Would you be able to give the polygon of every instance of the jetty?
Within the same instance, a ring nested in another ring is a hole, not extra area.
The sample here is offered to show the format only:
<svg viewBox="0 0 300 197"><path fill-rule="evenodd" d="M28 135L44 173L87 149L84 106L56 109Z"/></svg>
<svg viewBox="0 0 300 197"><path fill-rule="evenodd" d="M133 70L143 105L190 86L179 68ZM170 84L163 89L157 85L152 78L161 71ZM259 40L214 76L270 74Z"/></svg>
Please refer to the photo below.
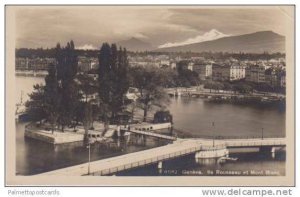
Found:
<svg viewBox="0 0 300 197"><path fill-rule="evenodd" d="M275 101L285 99L286 96L282 94L262 93L244 94L235 92L221 91L206 91L194 89L187 89L177 88L179 89L173 88L169 88L165 90L168 95L173 96L184 96L200 98L240 98L255 99L259 99L271 101Z"/></svg>

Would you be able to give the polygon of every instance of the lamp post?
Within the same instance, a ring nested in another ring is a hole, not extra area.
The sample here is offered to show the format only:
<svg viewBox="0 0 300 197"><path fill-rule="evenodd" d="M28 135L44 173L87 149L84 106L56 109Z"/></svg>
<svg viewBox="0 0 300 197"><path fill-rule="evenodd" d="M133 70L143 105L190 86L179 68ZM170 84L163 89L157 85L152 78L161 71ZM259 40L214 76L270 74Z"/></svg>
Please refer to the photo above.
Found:
<svg viewBox="0 0 300 197"><path fill-rule="evenodd" d="M260 129L262 130L262 141L264 138L264 128Z"/></svg>
<svg viewBox="0 0 300 197"><path fill-rule="evenodd" d="M213 121L212 123L212 127L213 135L213 146L214 148L215 144L214 137L215 139L214 129L215 125Z"/></svg>
<svg viewBox="0 0 300 197"><path fill-rule="evenodd" d="M90 173L90 149L91 145L89 141L88 142L88 146L87 147L89 151L88 158L88 176Z"/></svg>

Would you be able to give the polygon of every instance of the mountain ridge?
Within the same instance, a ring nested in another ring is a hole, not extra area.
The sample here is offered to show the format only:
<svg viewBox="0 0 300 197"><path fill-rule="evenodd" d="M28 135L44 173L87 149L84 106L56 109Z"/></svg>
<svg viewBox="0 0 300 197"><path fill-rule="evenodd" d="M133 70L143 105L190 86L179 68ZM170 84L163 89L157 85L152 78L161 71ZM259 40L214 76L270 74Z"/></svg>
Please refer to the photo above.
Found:
<svg viewBox="0 0 300 197"><path fill-rule="evenodd" d="M131 39L124 40L117 42L117 45L123 47L125 47L127 50L132 51L138 51L153 50L154 48L150 43L146 42L134 37L129 38Z"/></svg>
<svg viewBox="0 0 300 197"><path fill-rule="evenodd" d="M232 35L226 34L225 34L215 29L211 29L210 31L204 33L204 34L196 36L196 37L186 39L186 40L179 42L172 42L166 43L162 45L159 45L158 48L165 48L179 46L184 46L184 45L197 43L214 40L224 37L227 37Z"/></svg>
<svg viewBox="0 0 300 197"><path fill-rule="evenodd" d="M272 31L261 31L247 34L239 35L224 37L214 40L190 44L179 46L163 48L159 48L154 51L162 52L175 52L186 51L201 52L205 51L220 52L249 52L253 53L272 52L285 52L285 37L276 33Z"/></svg>

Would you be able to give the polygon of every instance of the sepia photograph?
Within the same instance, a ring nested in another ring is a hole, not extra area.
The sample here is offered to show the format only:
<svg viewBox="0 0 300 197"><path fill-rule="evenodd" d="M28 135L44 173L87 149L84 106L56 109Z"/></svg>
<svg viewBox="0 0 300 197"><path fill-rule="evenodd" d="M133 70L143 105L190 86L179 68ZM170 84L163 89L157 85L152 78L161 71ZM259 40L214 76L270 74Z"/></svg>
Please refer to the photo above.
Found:
<svg viewBox="0 0 300 197"><path fill-rule="evenodd" d="M5 35L6 43L5 54L6 117L5 143L6 185L17 185L142 186L293 186L295 177L294 78L295 61L294 56L294 5L253 6L202 6L180 5L132 6L118 5L114 6L88 5L84 6L6 5L5 10Z"/></svg>

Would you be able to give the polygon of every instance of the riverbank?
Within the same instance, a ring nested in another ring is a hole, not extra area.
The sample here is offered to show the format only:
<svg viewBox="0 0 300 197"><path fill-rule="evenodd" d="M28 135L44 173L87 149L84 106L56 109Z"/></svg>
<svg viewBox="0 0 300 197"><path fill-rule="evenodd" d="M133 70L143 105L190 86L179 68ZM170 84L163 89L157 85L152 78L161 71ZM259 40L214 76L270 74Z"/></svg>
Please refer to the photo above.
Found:
<svg viewBox="0 0 300 197"><path fill-rule="evenodd" d="M41 124L33 122L25 125L25 131L24 136L26 137L35 139L44 142L52 144L63 144L75 142L80 142L84 141L85 135L85 131L83 126L78 126L74 129L75 128L65 128L63 133L61 130L55 129L52 134L51 127L46 122ZM100 122L95 121L93 125L94 128L89 130L89 134L88 136L90 143L101 142L116 137L121 137L125 135L129 135L132 133L126 131L130 128L142 132L170 133L172 127L171 123L158 123L156 124L143 122L139 124L133 124L128 126L124 125L119 126L119 130L117 125L109 125L109 129L104 133L104 124Z"/></svg>

